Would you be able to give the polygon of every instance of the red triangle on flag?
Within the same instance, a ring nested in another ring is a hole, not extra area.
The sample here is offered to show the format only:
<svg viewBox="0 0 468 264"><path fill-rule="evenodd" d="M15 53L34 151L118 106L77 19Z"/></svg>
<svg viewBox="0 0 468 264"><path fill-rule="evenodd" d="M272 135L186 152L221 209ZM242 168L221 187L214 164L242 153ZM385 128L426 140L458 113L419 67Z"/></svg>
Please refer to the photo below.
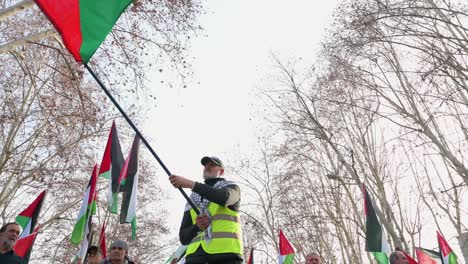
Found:
<svg viewBox="0 0 468 264"><path fill-rule="evenodd" d="M440 250L442 254L442 257L448 256L452 251L452 250L449 245L441 234L437 231L437 236Z"/></svg>
<svg viewBox="0 0 468 264"><path fill-rule="evenodd" d="M279 239L279 247L280 255L285 255L294 254L294 249L284 235L281 229L280 228Z"/></svg>
<svg viewBox="0 0 468 264"><path fill-rule="evenodd" d="M37 232L32 233L29 235L21 239L18 239L15 244L14 249L15 254L23 258L27 255L27 253L31 250L34 243L36 237L38 233Z"/></svg>

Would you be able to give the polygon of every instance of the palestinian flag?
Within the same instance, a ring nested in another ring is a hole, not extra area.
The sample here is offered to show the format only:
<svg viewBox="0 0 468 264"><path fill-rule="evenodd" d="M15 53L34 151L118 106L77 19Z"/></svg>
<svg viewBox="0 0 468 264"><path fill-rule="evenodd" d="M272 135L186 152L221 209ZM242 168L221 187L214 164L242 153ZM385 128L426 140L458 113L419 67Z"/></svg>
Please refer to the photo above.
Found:
<svg viewBox="0 0 468 264"><path fill-rule="evenodd" d="M71 238L71 242L76 245L80 244L80 243L87 234L86 230L88 229L89 222L91 218L91 215L95 213L96 205L96 195L97 173L97 164L93 167L93 171L87 187L85 191L84 197L82 203L77 220L73 230Z"/></svg>
<svg viewBox="0 0 468 264"><path fill-rule="evenodd" d="M24 264L30 263L29 262L29 261L33 246L39 230L39 225L32 233L17 240L14 246L14 253L24 259Z"/></svg>
<svg viewBox="0 0 468 264"><path fill-rule="evenodd" d="M254 249L252 246L251 250L248 262L247 264L254 264L254 257L253 255Z"/></svg>
<svg viewBox="0 0 468 264"><path fill-rule="evenodd" d="M457 257L456 255L450 247L449 245L443 237L438 231L437 234L438 242L443 264L457 264Z"/></svg>
<svg viewBox="0 0 468 264"><path fill-rule="evenodd" d="M376 259L377 262L381 264L388 264L388 254L390 251L387 240L386 241L383 229L380 224L372 203L372 201L368 193L364 184L363 183L362 190L364 198L364 210L366 218L366 241L365 250L372 253Z"/></svg>
<svg viewBox="0 0 468 264"><path fill-rule="evenodd" d="M280 230L279 235L279 264L292 264L293 262L295 253L293 248L282 232L282 230Z"/></svg>
<svg viewBox="0 0 468 264"><path fill-rule="evenodd" d="M140 138L136 134L128 157L126 161L127 166L125 166L124 177L126 179L126 183L123 188L124 190L123 198L120 216L120 223L131 223L132 233L132 239L134 240L136 237L136 216L138 184L138 155L140 142Z"/></svg>
<svg viewBox="0 0 468 264"><path fill-rule="evenodd" d="M120 16L132 1L130 0L101 0L97 1L93 0L35 0L36 3L52 23L61 36L64 44L78 62L82 62L86 64L104 40Z"/></svg>
<svg viewBox="0 0 468 264"><path fill-rule="evenodd" d="M103 258L105 259L107 257L106 246L106 238L105 233L106 225L105 221L102 226L99 241L99 248L101 249Z"/></svg>
<svg viewBox="0 0 468 264"><path fill-rule="evenodd" d="M19 239L23 238L31 234L35 228L38 218L44 199L46 193L45 189L43 192L41 192L37 198L22 212L16 217L16 222L21 226L23 231L19 237Z"/></svg>
<svg viewBox="0 0 468 264"><path fill-rule="evenodd" d="M440 253L436 251L431 250L422 248L416 248L416 254L419 264L442 264L441 259Z"/></svg>
<svg viewBox="0 0 468 264"><path fill-rule="evenodd" d="M113 122L104 153L100 167L99 172L99 176L109 179L109 189L108 193L109 207L109 211L117 215L118 207L118 193L120 188L118 180L119 180L122 168L124 164L124 160L118 136L118 133L114 122Z"/></svg>

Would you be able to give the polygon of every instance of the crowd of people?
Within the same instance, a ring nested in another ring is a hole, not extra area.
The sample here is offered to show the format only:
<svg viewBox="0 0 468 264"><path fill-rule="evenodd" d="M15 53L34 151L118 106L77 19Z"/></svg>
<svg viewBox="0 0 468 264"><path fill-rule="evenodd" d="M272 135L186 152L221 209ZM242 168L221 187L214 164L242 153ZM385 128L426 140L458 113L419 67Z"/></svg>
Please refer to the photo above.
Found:
<svg viewBox="0 0 468 264"><path fill-rule="evenodd" d="M243 262L242 252L243 250L241 228L239 212L240 200L240 189L237 184L222 177L224 173L224 164L219 158L207 156L202 158L204 183L193 181L185 177L173 175L168 178L175 188L187 188L192 190L190 198L199 211L198 213L187 203L179 232L180 243L187 246L184 256L185 264L237 264ZM79 264L135 264L128 256L128 244L122 240L116 240L109 246L110 252L108 258L103 258L102 252L96 245L88 248L86 258L83 262L79 259ZM0 230L0 264L23 264L23 259L15 254L13 248L21 232L21 227L16 223L6 223ZM397 250L390 255L389 264L405 264L409 263L402 251ZM323 260L318 252L306 255L305 264L320 264ZM170 262L175 263L179 261L179 256Z"/></svg>

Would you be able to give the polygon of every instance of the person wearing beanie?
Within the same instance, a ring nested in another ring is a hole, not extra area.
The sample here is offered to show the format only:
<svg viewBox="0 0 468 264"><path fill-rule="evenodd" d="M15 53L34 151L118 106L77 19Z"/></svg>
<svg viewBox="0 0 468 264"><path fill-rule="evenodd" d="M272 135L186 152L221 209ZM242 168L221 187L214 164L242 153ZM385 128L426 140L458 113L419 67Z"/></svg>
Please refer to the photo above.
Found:
<svg viewBox="0 0 468 264"><path fill-rule="evenodd" d="M102 260L100 264L135 264L128 256L128 246L126 242L122 240L116 240L110 245L109 249L110 253L108 257L106 259Z"/></svg>

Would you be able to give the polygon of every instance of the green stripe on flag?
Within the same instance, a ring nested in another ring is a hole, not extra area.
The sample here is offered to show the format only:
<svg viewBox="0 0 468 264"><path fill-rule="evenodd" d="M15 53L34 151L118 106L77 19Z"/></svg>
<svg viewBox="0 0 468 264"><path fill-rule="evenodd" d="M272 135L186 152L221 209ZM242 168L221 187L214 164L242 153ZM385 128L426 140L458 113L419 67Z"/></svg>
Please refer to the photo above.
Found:
<svg viewBox="0 0 468 264"><path fill-rule="evenodd" d="M102 177L106 179L109 179L111 171L110 170L105 172L104 172L99 175L99 177Z"/></svg>
<svg viewBox="0 0 468 264"><path fill-rule="evenodd" d="M83 62L87 62L104 40L122 13L132 1L130 0L80 0L80 21L82 37L83 42L80 51Z"/></svg>
<svg viewBox="0 0 468 264"><path fill-rule="evenodd" d="M135 240L136 238L137 225L137 221L136 216L132 219L131 223L132 235L132 240Z"/></svg>
<svg viewBox="0 0 468 264"><path fill-rule="evenodd" d="M388 258L387 253L383 252L371 252L374 256L376 260L379 264L388 264Z"/></svg>
<svg viewBox="0 0 468 264"><path fill-rule="evenodd" d="M24 229L28 224L31 219L32 218L24 216L18 215L20 216L17 216L15 220L16 220L16 222L22 227L23 231Z"/></svg>

